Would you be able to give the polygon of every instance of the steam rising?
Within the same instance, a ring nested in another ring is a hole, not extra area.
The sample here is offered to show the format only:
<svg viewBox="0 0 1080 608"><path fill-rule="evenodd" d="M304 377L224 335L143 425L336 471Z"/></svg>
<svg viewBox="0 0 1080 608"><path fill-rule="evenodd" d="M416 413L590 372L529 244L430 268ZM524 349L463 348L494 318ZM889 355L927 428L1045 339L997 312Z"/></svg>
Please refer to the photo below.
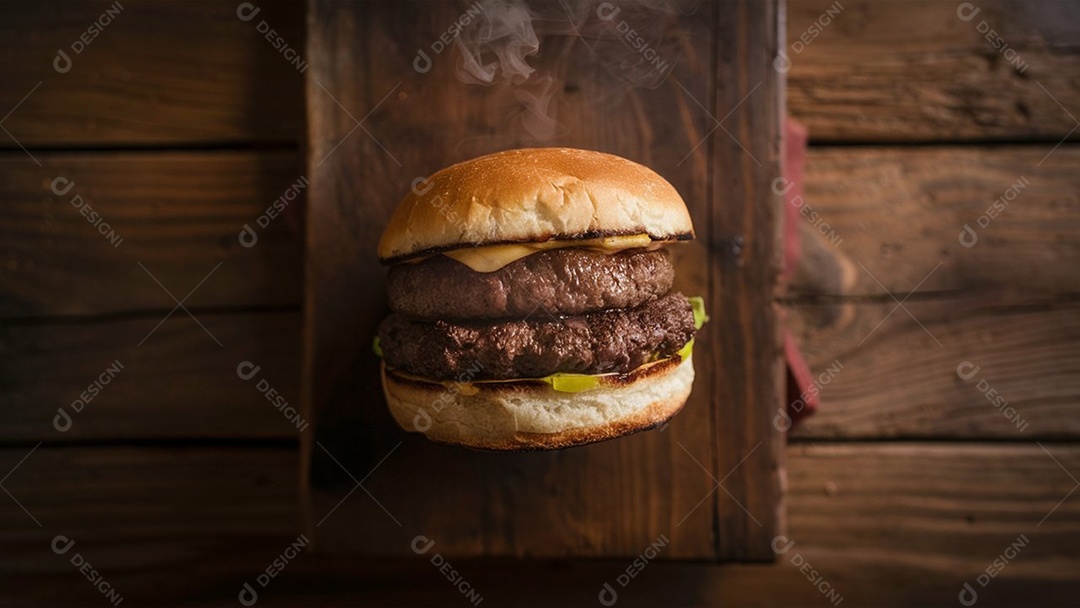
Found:
<svg viewBox="0 0 1080 608"><path fill-rule="evenodd" d="M544 76L534 79L533 87L519 87L514 91L515 97L524 109L520 116L521 124L527 133L539 141L544 142L550 141L555 138L558 128L558 124L550 107L558 89L558 82L552 76Z"/></svg>
<svg viewBox="0 0 1080 608"><path fill-rule="evenodd" d="M592 89L602 102L616 102L633 87L657 88L667 79L680 55L679 42L666 35L673 11L669 3L658 0L620 0L605 2L590 0L558 0L554 2L538 2L531 7L523 0L481 0L476 4L481 10L477 19L461 29L454 43L459 55L456 73L458 79L466 84L510 87L518 108L510 112L526 135L539 142L549 142L561 133L557 117L562 83L570 62L588 62L599 68L599 76L607 76L603 84ZM543 40L546 56L540 56Z"/></svg>
<svg viewBox="0 0 1080 608"><path fill-rule="evenodd" d="M532 17L528 8L523 0L485 0L481 5L485 18L475 27L463 30L455 41L461 56L460 68L458 72L459 79L469 84L492 84L498 76L507 81L517 83L525 82L535 70L526 61L526 57L538 53L540 46L538 38L532 24Z"/></svg>

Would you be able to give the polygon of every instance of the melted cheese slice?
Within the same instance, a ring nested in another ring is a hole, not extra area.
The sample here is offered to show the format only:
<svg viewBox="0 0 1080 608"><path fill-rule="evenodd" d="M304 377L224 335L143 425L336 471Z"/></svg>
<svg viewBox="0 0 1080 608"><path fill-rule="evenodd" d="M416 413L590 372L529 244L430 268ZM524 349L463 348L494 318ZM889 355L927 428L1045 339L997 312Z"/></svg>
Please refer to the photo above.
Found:
<svg viewBox="0 0 1080 608"><path fill-rule="evenodd" d="M638 235L618 236L583 240L557 240L534 243L492 245L447 251L442 254L459 262L478 272L486 273L496 271L511 263L537 252L567 247L586 248L610 254L627 249L647 247L651 247L655 244L647 233Z"/></svg>

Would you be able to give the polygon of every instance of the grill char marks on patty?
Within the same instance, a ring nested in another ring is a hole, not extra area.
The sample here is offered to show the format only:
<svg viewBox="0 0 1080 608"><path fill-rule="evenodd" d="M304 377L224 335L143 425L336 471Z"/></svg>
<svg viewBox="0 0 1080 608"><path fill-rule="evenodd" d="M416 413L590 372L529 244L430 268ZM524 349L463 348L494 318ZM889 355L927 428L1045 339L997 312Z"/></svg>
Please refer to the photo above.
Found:
<svg viewBox="0 0 1080 608"><path fill-rule="evenodd" d="M388 274L388 292L390 307L394 312L417 319L429 320L520 319L534 314L575 315L617 308L634 308L659 298L671 290L675 272L666 251L628 250L612 254L576 248L563 248L535 253L513 262L494 272L481 273L443 255L435 255L419 263L393 265Z"/></svg>
<svg viewBox="0 0 1080 608"><path fill-rule="evenodd" d="M495 322L414 321L397 312L386 318L379 327L378 334L387 365L429 379L465 381L491 379L537 378L558 372L593 374L616 372L627 373L652 359L672 356L695 336L694 315L689 301L680 293L672 293L636 308L620 309L556 318L539 311L527 319Z"/></svg>

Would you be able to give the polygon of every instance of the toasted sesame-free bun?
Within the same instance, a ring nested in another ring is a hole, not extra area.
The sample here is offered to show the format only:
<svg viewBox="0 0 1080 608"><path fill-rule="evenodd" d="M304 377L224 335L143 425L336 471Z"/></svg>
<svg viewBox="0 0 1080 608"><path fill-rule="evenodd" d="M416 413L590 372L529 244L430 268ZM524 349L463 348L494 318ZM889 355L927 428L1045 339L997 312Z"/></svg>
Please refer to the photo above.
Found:
<svg viewBox="0 0 1080 608"><path fill-rule="evenodd" d="M479 383L468 386L476 391L406 378L382 366L382 382L391 413L403 429L424 434L433 441L478 449L506 451L559 449L611 439L658 426L681 410L690 393L694 375L692 356L680 362L677 357L637 371L622 379L601 378L601 386L592 390L574 393L555 391L545 383Z"/></svg>
<svg viewBox="0 0 1080 608"><path fill-rule="evenodd" d="M594 238L604 236L648 234L656 241L693 239L693 225L684 202L673 186L654 171L630 160L599 152L565 148L511 149L477 158L445 168L424 180L418 180L397 208L379 242L378 253L383 263L392 263L413 255L481 245Z"/></svg>

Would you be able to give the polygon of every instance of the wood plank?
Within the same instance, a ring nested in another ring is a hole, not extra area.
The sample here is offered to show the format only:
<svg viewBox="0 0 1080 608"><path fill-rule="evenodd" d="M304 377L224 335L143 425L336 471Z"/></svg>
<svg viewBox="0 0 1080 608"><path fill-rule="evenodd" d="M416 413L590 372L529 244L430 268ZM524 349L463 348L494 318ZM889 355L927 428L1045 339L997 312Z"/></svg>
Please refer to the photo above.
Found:
<svg viewBox="0 0 1080 608"><path fill-rule="evenodd" d="M690 203L703 243L681 251L679 289L702 294L709 283L704 259L721 237L710 233L708 214L720 206L709 198L709 172L731 160L738 169L721 177L730 196L748 199L748 211L727 217L755 235L741 235L755 254L772 255L768 207L767 181L733 141L706 145L718 103L731 108L752 92L760 97L734 114L727 124L768 167L775 165L777 77L762 64L723 68L730 78L716 92L708 21L665 12L642 13L676 61L671 77L651 89L628 86L626 75L596 57L626 52L626 47L588 13L581 16L602 38L579 41L565 32L543 38L540 54L529 63L555 78L555 137L539 141L519 92L507 85L485 88L462 85L455 76L453 56L440 56L429 72L417 73L412 64L416 48L427 48L460 14L454 5L425 5L422 17L415 4L342 4L316 1L312 6L309 55L324 60L313 64L308 81L310 158L313 187L308 226L306 411L318 420L319 441L354 474L363 475L393 451L369 484L400 528L373 502L361 501L354 511L333 518L317 531L320 545L356 551L405 554L417 529L436 534L447 555L583 556L635 555L664 533L673 543L665 558L769 557L768 542L777 523L778 459L773 449L768 384L777 351L764 348L730 368L723 385L705 373L688 407L667 430L554 454L502 455L478 454L437 446L398 431L380 400L376 359L368 348L377 322L384 315L383 270L376 264L375 243L394 205L415 179L450 163L498 149L531 145L568 145L614 152L650 165L672 181ZM772 298L767 266L744 271L727 256L710 269L736 290L715 304L733 316L718 315L698 354L707 370L733 358L734 348L717 355L725 331L747 343L769 344L772 322L765 319L739 330L737 314ZM748 45L775 45L776 16L771 3L744 3L727 15L712 14L718 31L741 31L740 37L718 35L723 59L745 55ZM352 486L336 463L310 442L313 495L307 514L316 523ZM713 483L750 455L730 477L730 493L754 511L761 529L729 498L712 498ZM370 64L352 59L362 47L383 59ZM713 423L739 407L745 410L731 426ZM356 129L355 117L370 115L369 135ZM743 438L731 428L752 429L757 439ZM768 81L753 80L744 68L760 71ZM709 394L728 397L721 412Z"/></svg>
<svg viewBox="0 0 1080 608"><path fill-rule="evenodd" d="M1075 574L1080 542L1080 499L1071 495L1045 517L1076 483L1053 459L1075 475L1080 466L1080 445L1046 444L1052 457L1035 444L857 443L838 445L795 445L787 449L791 549L773 566L651 563L624 588L615 581L629 561L452 560L452 567L485 598L483 605L594 605L605 581L619 590L619 606L750 605L822 606L830 603L798 567L797 554L843 597L842 606L955 606L965 582L979 591L978 606L1071 605L1080 587ZM41 530L5 495L1 504L0 598L8 605L101 605L102 598L69 564L48 548L55 534L62 533L77 541L76 547L125 597L125 604L234 606L243 582L252 582L297 536L291 450L42 448L24 463L4 484L48 526ZM463 602L459 591L425 558L360 559L304 552L264 588L259 587L259 606L410 605L450 605ZM975 581L1022 533L1029 542L984 589ZM30 451L26 448L0 451L0 465L5 471Z"/></svg>
<svg viewBox="0 0 1080 608"><path fill-rule="evenodd" d="M1047 445L1051 455L1037 445L903 443L793 446L789 449L790 537L805 556L845 598L845 605L915 604L955 605L965 581L977 589L980 603L1065 605L1080 584L1076 572L1080 501L1069 494L1080 466L1080 452L1075 445ZM975 580L1023 533L1030 544L986 588L981 587ZM881 578L863 588L861 579L865 572L882 572Z"/></svg>
<svg viewBox="0 0 1080 608"><path fill-rule="evenodd" d="M5 115L2 148L53 146L187 145L205 143L276 142L294 144L302 131L301 73L258 31L263 20L293 49L303 49L303 2L266 0L257 3L262 11L247 23L238 17L238 1L176 2L90 0L81 2L20 2L9 6L0 29L0 54L5 64L5 85L0 92L0 115ZM84 33L90 41L78 54L71 46L79 47ZM70 65L57 55L62 49L71 60ZM33 162L20 151L25 163Z"/></svg>
<svg viewBox="0 0 1080 608"><path fill-rule="evenodd" d="M1048 156L1051 146L962 147L846 148L813 148L808 155L802 225L803 260L788 292L796 299L819 295L886 295L886 291L904 294L916 288L921 292L1056 294L1080 292L1080 213L1080 178L1075 169L1080 160L1080 150L1064 145Z"/></svg>
<svg viewBox="0 0 1080 608"><path fill-rule="evenodd" d="M827 383L820 387L822 410L798 430L798 436L822 438L921 437L993 438L1076 437L1080 424L1070 405L1080 390L1075 381L1080 364L1071 356L1076 338L1075 307L1077 247L1080 237L1080 209L1076 205L1076 151L1066 146L1050 154L1035 145L994 148L884 148L855 151L847 148L814 149L808 159L806 201L825 225L802 218L803 257L791 289L788 324L796 329L815 376ZM967 383L958 377L955 368L965 360L981 366L980 376ZM1013 198L998 215L981 226L978 219L999 197ZM992 387L1018 414L1009 418L984 395ZM918 294L904 304L930 333L899 308L889 292L902 299L915 288ZM975 232L974 246L966 247L959 239L965 223ZM1012 196L1006 191L1023 181L1027 183ZM829 230L840 240L830 243Z"/></svg>
<svg viewBox="0 0 1080 608"><path fill-rule="evenodd" d="M39 153L41 169L17 155L0 156L0 239L4 244L4 270L0 275L0 318L64 315L91 315L150 309L170 310L175 304L170 292L188 307L298 305L302 257L299 233L303 191L264 229L257 222L281 196L294 197L293 186L301 176L299 155L293 152L180 152L174 153L67 154ZM246 223L256 231L258 242L246 248L239 239Z"/></svg>
<svg viewBox="0 0 1080 608"><path fill-rule="evenodd" d="M831 438L927 437L961 439L998 438L1008 440L1080 437L1080 416L1075 405L1080 397L1080 305L1072 298L1007 302L986 298L936 298L929 300L909 299L900 310L892 299L871 304L846 302L796 307L788 318L806 354L820 394L821 409L797 430L796 437Z"/></svg>
<svg viewBox="0 0 1080 608"><path fill-rule="evenodd" d="M781 43L782 10L772 3L751 1L720 9L715 77L714 116L720 119L710 155L712 210L709 239L709 298L712 320L704 332L714 347L705 370L716 409L717 481L724 480L724 492L716 491L720 559L773 559L770 542L782 529L783 444L771 419L782 403L784 374L775 301L778 288L782 199L770 188L773 177L781 173L780 162L783 80L768 64Z"/></svg>
<svg viewBox="0 0 1080 608"><path fill-rule="evenodd" d="M298 526L298 502L296 493L297 449L193 446L172 448L94 447L40 447L28 456L30 447L0 449L0 467L6 473L26 456L3 485L32 515L26 513L5 493L0 508L0 600L6 605L100 605L106 601L70 560L77 552L124 597L124 605L166 604L193 588L225 545L233 550L248 544L267 550L266 537L277 537ZM58 534L76 542L66 555L57 555L50 547ZM273 557L267 552L247 561L253 576ZM214 591L235 600L242 581Z"/></svg>
<svg viewBox="0 0 1080 608"><path fill-rule="evenodd" d="M209 314L194 310L198 323L182 311L177 311L155 330L168 311L104 321L40 324L0 325L0 436L0 441L17 442L44 440L51 442L204 438L296 438L299 431L271 401L259 389L260 380L280 394L294 408L299 410L299 313ZM238 377L237 367L246 360L262 367L249 381Z"/></svg>
<svg viewBox="0 0 1080 608"><path fill-rule="evenodd" d="M788 102L792 116L808 126L812 141L928 141L1041 139L1055 143L1071 132L1074 142L1080 135L1074 131L1080 111L1080 82L1074 77L1080 69L1080 48L1075 44L1079 31L1076 3L1067 1L1015 2L996 0L974 3L979 12L965 22L958 14L968 15L963 3L916 0L908 2L797 0L788 3L787 51L792 62L788 76ZM1000 35L1002 53L986 37L990 30Z"/></svg>

